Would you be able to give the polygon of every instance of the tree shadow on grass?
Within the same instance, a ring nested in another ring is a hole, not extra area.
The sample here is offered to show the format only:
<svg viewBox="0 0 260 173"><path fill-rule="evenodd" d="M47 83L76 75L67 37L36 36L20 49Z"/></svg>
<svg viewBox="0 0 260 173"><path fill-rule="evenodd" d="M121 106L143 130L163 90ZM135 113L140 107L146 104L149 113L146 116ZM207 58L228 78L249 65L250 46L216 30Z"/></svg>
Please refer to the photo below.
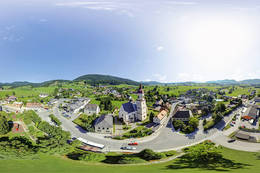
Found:
<svg viewBox="0 0 260 173"><path fill-rule="evenodd" d="M172 164L167 166L167 169L191 169L196 168L208 170L223 171L223 172L228 171L230 171L230 169L242 169L246 167L246 166L250 166L252 165L241 163L237 163L231 160L223 158L219 158L219 159L215 161L209 162L194 161L185 155L178 159Z"/></svg>

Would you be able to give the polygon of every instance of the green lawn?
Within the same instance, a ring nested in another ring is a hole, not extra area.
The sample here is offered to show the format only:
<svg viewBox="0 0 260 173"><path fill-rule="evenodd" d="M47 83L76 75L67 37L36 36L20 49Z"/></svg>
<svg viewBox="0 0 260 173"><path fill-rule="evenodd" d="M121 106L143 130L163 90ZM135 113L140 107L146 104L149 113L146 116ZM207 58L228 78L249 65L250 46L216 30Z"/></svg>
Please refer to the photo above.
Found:
<svg viewBox="0 0 260 173"><path fill-rule="evenodd" d="M92 163L76 161L70 160L65 158L61 158L57 156L40 156L38 159L36 156L34 160L0 160L0 168L1 172L6 173L31 173L35 172L40 173L75 173L79 172L98 173L106 172L109 173L133 173L137 172L144 173L174 172L179 173L207 173L224 172L226 171L232 173L232 172L239 173L256 173L260 172L260 154L232 150L224 148L222 151L225 157L226 158L231 160L236 166L232 168L216 168L212 170L209 170L205 168L184 168L184 165L180 164L180 167L176 167L172 166L177 161L172 161L164 163L148 165L133 166L129 165L109 165L97 163Z"/></svg>

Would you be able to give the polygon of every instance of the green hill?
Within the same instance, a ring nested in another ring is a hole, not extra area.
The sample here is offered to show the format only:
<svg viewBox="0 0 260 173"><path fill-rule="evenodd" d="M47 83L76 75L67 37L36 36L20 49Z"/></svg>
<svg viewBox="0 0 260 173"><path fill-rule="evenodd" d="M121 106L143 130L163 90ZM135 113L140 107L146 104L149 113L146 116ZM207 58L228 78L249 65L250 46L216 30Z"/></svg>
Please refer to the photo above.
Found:
<svg viewBox="0 0 260 173"><path fill-rule="evenodd" d="M139 85L139 82L134 81L129 79L122 78L108 75L92 74L88 74L88 75L81 76L73 80L74 81L87 81L85 82L92 85L101 84L117 85L122 84L135 85Z"/></svg>

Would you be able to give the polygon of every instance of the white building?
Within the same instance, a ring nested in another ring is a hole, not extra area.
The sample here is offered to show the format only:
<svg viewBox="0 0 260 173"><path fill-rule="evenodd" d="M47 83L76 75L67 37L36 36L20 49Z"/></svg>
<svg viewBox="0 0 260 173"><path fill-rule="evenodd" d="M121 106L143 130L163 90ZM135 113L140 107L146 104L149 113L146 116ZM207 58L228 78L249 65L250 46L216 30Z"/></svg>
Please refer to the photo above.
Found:
<svg viewBox="0 0 260 173"><path fill-rule="evenodd" d="M145 99L144 95L144 91L142 90L142 86L141 84L137 93L138 95L138 100L137 98L136 102L131 102L131 101L122 105L119 111L119 118L124 119L122 120L126 123L138 121L144 121L147 117L147 108Z"/></svg>
<svg viewBox="0 0 260 173"><path fill-rule="evenodd" d="M153 122L157 124L163 124L167 119L167 114L168 114L166 110L162 110L158 115L153 118Z"/></svg>
<svg viewBox="0 0 260 173"><path fill-rule="evenodd" d="M100 111L100 109L98 105L94 104L87 104L84 110L84 113L88 115L93 115L94 114L98 115Z"/></svg>

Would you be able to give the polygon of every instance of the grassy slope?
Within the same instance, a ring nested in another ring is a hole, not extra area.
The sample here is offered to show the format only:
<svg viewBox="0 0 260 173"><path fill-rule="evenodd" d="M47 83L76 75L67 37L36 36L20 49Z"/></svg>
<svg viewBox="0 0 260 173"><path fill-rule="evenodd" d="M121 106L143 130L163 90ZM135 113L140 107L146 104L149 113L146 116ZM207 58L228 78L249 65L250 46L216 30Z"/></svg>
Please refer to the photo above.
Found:
<svg viewBox="0 0 260 173"><path fill-rule="evenodd" d="M103 172L120 173L122 172L127 173L140 172L147 173L169 172L184 173L196 172L209 173L219 172L215 170L207 170L198 168L190 169L192 168L178 169L171 169L167 167L175 162L173 161L165 163L155 164L147 166L148 165L138 166L133 166L119 165L121 166L113 165L107 165L96 163L89 163L70 160L53 156L41 156L41 159L33 160L0 160L0 168L1 172L9 173L13 172L26 173L34 172L41 173L51 173L49 172L62 173L82 172L95 173ZM260 159L256 157L256 153L251 153L227 149L223 149L223 152L226 158L230 159L237 163L241 163L249 165L239 169L224 169L230 172L243 173L255 173L260 172Z"/></svg>

